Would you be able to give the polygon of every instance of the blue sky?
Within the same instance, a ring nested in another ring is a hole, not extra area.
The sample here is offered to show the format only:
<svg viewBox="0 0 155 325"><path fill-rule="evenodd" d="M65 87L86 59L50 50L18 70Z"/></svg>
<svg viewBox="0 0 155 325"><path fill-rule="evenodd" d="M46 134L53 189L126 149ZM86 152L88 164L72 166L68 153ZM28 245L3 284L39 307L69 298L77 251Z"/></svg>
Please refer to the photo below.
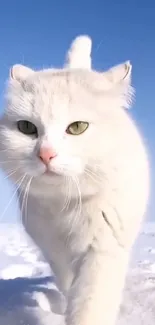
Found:
<svg viewBox="0 0 155 325"><path fill-rule="evenodd" d="M95 69L103 70L111 66L126 60L130 59L133 65L133 83L136 88L136 102L131 112L139 127L144 137L148 150L150 159L152 187L150 201L148 211L148 217L152 219L155 218L154 196L155 184L155 114L154 95L155 97L155 5L154 0L133 0L127 1L117 0L80 0L76 1L30 0L25 1L17 0L1 0L0 19L0 111L4 109L3 102L3 97L5 82L8 76L10 66L16 63L21 63L36 68L52 66L60 67L63 63L65 54L68 47L73 38L80 34L89 34L93 40L93 65ZM11 188L0 174L0 215L2 214L11 197ZM17 207L14 200L3 217L3 221L14 220L17 214Z"/></svg>

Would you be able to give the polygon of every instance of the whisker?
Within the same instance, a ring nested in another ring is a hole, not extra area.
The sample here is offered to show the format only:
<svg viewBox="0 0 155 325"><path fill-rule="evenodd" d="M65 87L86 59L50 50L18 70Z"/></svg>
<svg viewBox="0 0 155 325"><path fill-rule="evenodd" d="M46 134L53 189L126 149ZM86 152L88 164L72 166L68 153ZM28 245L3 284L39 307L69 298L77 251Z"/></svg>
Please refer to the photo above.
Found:
<svg viewBox="0 0 155 325"><path fill-rule="evenodd" d="M10 159L12 160L8 159L6 160L0 161L1 164L5 163L16 162L23 162L24 160L25 159L21 160L23 159Z"/></svg>
<svg viewBox="0 0 155 325"><path fill-rule="evenodd" d="M0 222L3 218L3 217L10 205L17 192L23 181L26 175L25 173L25 175L19 178L16 184L18 184L18 185L12 196L4 210L0 217ZM18 182L19 180L19 184Z"/></svg>
<svg viewBox="0 0 155 325"><path fill-rule="evenodd" d="M74 182L75 186L76 185L78 196L77 194L77 198L75 208L73 213L76 212L76 213L73 220L74 220L73 224L72 225L71 232L76 223L79 216L80 216L82 208L82 204L81 193L78 179L75 175L73 176L72 177L72 178Z"/></svg>
<svg viewBox="0 0 155 325"><path fill-rule="evenodd" d="M85 167L85 171L84 171L86 175L90 177L93 181L100 185L103 185L103 178L99 177L97 174L86 168Z"/></svg>
<svg viewBox="0 0 155 325"><path fill-rule="evenodd" d="M25 212L26 210L26 215L28 218L28 211L27 213L28 209L28 197L30 189L30 186L33 178L32 176L28 184L27 193L26 207Z"/></svg>
<svg viewBox="0 0 155 325"><path fill-rule="evenodd" d="M12 150L7 148L5 149L1 149L0 152L12 152Z"/></svg>
<svg viewBox="0 0 155 325"><path fill-rule="evenodd" d="M13 161L15 160L6 160L4 161L0 161L1 164L6 163L8 163Z"/></svg>
<svg viewBox="0 0 155 325"><path fill-rule="evenodd" d="M21 190L19 187L18 192L18 201L20 201L20 197L21 197L23 193L23 191L25 195L24 186L22 186ZM22 216L21 210L22 212L23 203L24 195L21 199L22 201L22 205L20 209L20 217L22 221L21 214Z"/></svg>
<svg viewBox="0 0 155 325"><path fill-rule="evenodd" d="M8 178L17 172L17 168L16 170L13 170L8 173L4 178L4 180L8 179Z"/></svg>
<svg viewBox="0 0 155 325"><path fill-rule="evenodd" d="M66 209L67 207L67 211L68 210L71 200L71 196L72 184L70 176L69 178L69 185L68 189L69 187L68 198L68 203Z"/></svg>
<svg viewBox="0 0 155 325"><path fill-rule="evenodd" d="M21 210L21 217L22 221L24 221L25 224L27 220L26 220L28 216L27 212L28 204L28 196L31 182L33 177L30 177L30 178L27 183L24 194L23 199ZM25 212L24 209L24 203L25 205Z"/></svg>
<svg viewBox="0 0 155 325"><path fill-rule="evenodd" d="M20 215L22 222L24 218L24 206L26 194L27 185L28 183L26 184L26 188L22 189L20 195L21 197L23 193L22 202L21 208L20 211Z"/></svg>
<svg viewBox="0 0 155 325"><path fill-rule="evenodd" d="M65 209L68 210L70 202L70 198L71 200L70 195L70 177L66 177L66 183L67 191L65 200L64 205L60 212L63 212Z"/></svg>

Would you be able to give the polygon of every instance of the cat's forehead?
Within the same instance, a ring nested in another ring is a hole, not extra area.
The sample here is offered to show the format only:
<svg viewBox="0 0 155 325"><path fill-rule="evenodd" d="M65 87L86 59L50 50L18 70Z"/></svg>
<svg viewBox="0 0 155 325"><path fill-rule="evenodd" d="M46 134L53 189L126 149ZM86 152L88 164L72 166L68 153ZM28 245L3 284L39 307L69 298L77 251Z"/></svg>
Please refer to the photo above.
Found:
<svg viewBox="0 0 155 325"><path fill-rule="evenodd" d="M32 83L35 90L39 90L46 93L52 91L52 93L66 95L74 94L78 91L84 92L88 92L88 82L90 75L92 78L92 73L88 71L78 70L67 70L63 69L61 70L57 70L47 69L49 70L44 70L40 72L37 72L27 80L28 83ZM90 93L90 88L89 91Z"/></svg>
<svg viewBox="0 0 155 325"><path fill-rule="evenodd" d="M33 97L34 109L38 111L38 113L42 111L43 112L52 116L56 117L62 115L62 114L67 116L69 114L77 115L77 114L80 109L83 111L83 115L88 106L90 109L90 101L92 104L92 94L90 89L87 89L87 81L86 83L87 76L84 72L78 71L56 70L52 71L47 70L37 73L32 77L27 80L28 85L32 91Z"/></svg>

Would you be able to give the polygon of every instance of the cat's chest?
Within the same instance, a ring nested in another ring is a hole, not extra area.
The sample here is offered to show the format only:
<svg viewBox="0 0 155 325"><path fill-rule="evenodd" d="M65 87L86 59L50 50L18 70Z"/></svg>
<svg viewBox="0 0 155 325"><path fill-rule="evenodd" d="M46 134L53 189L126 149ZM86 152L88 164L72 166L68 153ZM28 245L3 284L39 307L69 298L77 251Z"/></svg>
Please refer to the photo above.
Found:
<svg viewBox="0 0 155 325"><path fill-rule="evenodd" d="M27 209L23 213L23 222L25 227L27 231L34 240L39 247L48 255L51 250L53 251L52 254L59 254L59 256L62 251L69 259L74 256L83 252L92 240L93 232L92 218L89 216L87 211L84 206L80 205L80 203L76 201L70 202L70 207L63 205L64 203L53 200L53 198L45 198L39 199L30 195L28 201Z"/></svg>

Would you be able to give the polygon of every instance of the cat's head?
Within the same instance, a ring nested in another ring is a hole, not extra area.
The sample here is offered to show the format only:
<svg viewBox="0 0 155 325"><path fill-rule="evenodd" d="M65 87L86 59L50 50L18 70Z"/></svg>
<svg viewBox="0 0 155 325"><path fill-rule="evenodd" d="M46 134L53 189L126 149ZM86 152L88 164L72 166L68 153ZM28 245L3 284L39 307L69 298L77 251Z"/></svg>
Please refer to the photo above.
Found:
<svg viewBox="0 0 155 325"><path fill-rule="evenodd" d="M105 153L110 143L115 139L112 133L113 125L117 112L130 105L132 89L130 85L131 75L131 64L127 62L120 65L116 66L105 72L101 73L91 70L91 40L87 37L78 37L73 43L68 53L66 66L62 69L50 69L38 71L34 71L27 67L20 65L13 66L10 72L10 76L6 96L6 107L5 112L1 120L0 135L0 150L1 160L6 161L1 165L8 173L12 170L16 170L17 173L23 173L42 179L52 178L53 175L80 175L89 170L92 170L97 163L102 159L103 151L104 147Z"/></svg>

